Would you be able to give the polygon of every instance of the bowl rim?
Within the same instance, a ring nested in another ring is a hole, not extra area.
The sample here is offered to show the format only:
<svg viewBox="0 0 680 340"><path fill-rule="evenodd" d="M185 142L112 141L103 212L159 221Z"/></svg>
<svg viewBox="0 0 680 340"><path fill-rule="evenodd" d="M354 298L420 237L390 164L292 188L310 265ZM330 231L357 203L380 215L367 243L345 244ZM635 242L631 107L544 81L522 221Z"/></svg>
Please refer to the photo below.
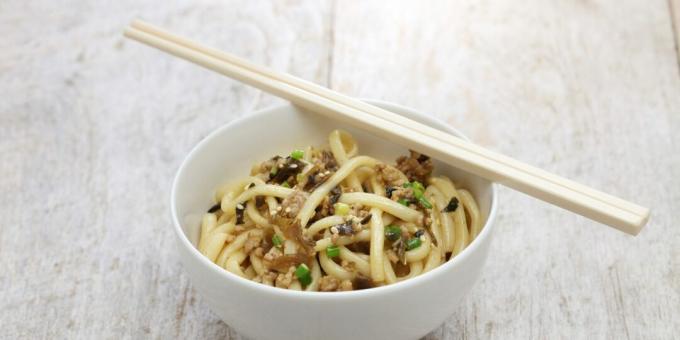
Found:
<svg viewBox="0 0 680 340"><path fill-rule="evenodd" d="M284 298L298 299L327 300L362 298L366 296L391 294L397 291L406 290L426 280L434 280L441 276L446 271L460 265L467 258L477 251L484 239L491 237L497 212L498 198L497 184L491 181L491 202L488 217L480 233L471 244L452 259L425 273L412 278L391 284L368 289L338 292L297 291L270 286L252 281L232 273L214 263L201 254L188 238L180 224L177 212L177 188L179 180L185 169L202 147L217 136L237 125L253 119L258 119L263 116L284 108L301 109L290 103L286 103L272 105L255 111L250 114L239 117L219 127L210 133L192 148L181 163L173 179L170 197L172 220L175 233L181 245L189 250L190 255L223 279L228 280L245 289L256 290L263 294L274 295ZM447 132L451 132L468 141L467 137L455 128L435 117L430 116L411 108L390 102L380 100L360 98L363 101L389 109L393 108L402 111L408 112L428 125L440 124L446 128Z"/></svg>

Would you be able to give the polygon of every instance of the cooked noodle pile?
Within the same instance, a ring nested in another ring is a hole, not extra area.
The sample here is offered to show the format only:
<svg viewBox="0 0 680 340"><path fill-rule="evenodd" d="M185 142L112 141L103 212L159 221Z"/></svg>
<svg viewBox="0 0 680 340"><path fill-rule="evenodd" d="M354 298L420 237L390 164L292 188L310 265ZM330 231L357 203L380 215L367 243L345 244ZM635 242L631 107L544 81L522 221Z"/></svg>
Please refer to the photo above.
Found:
<svg viewBox="0 0 680 340"><path fill-rule="evenodd" d="M252 168L251 176L217 189L215 205L202 217L199 251L218 265L235 274L267 285L297 290L318 291L340 291L362 289L398 282L425 273L460 253L479 234L482 224L480 213L474 198L467 190L457 188L449 178L432 176L432 162L427 156L411 151L411 155L398 158L394 167L367 156L358 155L358 147L351 135L336 129L330 135L328 149L295 150L287 157L276 156Z"/></svg>

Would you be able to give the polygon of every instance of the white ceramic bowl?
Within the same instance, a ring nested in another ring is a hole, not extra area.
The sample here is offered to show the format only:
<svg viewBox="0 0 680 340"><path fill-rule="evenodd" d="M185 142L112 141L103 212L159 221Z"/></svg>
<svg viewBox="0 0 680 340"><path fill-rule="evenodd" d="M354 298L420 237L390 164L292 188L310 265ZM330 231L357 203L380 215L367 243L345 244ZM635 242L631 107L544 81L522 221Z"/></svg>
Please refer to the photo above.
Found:
<svg viewBox="0 0 680 340"><path fill-rule="evenodd" d="M245 336L257 339L413 339L423 336L441 324L453 313L462 297L468 292L479 277L488 254L496 208L496 191L492 183L441 163L435 161L435 173L445 174L471 191L476 198L486 222L482 231L475 241L454 259L423 275L391 285L365 290L333 293L292 291L267 286L247 280L226 271L203 257L195 247L198 238L200 217L212 203L213 194L218 186L228 181L246 176L252 165L276 154L287 154L295 148L325 144L330 131L339 128L349 131L358 140L359 152L392 163L396 157L407 153L407 149L344 124L302 110L291 105L284 105L263 110L232 122L218 129L199 143L184 160L174 180L171 197L171 210L181 258L185 268L194 285L215 312L231 327ZM463 137L460 133L441 122L410 109L384 102L368 101L376 105L439 129Z"/></svg>

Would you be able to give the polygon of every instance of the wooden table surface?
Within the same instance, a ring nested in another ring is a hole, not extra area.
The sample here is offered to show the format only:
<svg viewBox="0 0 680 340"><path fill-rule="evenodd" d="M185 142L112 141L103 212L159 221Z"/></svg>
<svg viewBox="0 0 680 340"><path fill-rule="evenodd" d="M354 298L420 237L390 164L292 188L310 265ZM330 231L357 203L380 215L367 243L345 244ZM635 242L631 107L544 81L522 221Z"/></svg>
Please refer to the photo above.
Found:
<svg viewBox="0 0 680 340"><path fill-rule="evenodd" d="M483 276L453 316L426 339L669 339L680 336L680 227L680 77L676 28L680 28L680 3L657 0L456 1L419 4L414 1L194 1L178 4L162 1L121 1L109 2L4 0L0 5L0 338L210 338L241 338L213 313L194 290L178 260L168 207L170 183L183 157L201 138L220 125L281 100L123 38L121 29L136 16L207 43L354 96L394 101L432 114L463 131L481 145L652 208L651 221L638 237L628 236L502 187L497 232Z"/></svg>

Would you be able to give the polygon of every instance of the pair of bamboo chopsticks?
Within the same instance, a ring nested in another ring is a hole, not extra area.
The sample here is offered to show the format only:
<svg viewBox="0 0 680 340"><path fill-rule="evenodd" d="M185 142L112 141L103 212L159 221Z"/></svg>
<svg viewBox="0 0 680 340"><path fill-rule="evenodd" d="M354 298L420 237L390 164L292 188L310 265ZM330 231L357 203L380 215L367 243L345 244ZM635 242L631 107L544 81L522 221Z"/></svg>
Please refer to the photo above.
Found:
<svg viewBox="0 0 680 340"><path fill-rule="evenodd" d="M512 188L635 236L646 223L649 217L649 209L593 189L523 163L412 120L285 73L277 72L227 53L201 45L188 39L177 36L150 24L137 20L125 29L125 36L281 97L307 109L350 124L396 143L433 157L464 170Z"/></svg>

